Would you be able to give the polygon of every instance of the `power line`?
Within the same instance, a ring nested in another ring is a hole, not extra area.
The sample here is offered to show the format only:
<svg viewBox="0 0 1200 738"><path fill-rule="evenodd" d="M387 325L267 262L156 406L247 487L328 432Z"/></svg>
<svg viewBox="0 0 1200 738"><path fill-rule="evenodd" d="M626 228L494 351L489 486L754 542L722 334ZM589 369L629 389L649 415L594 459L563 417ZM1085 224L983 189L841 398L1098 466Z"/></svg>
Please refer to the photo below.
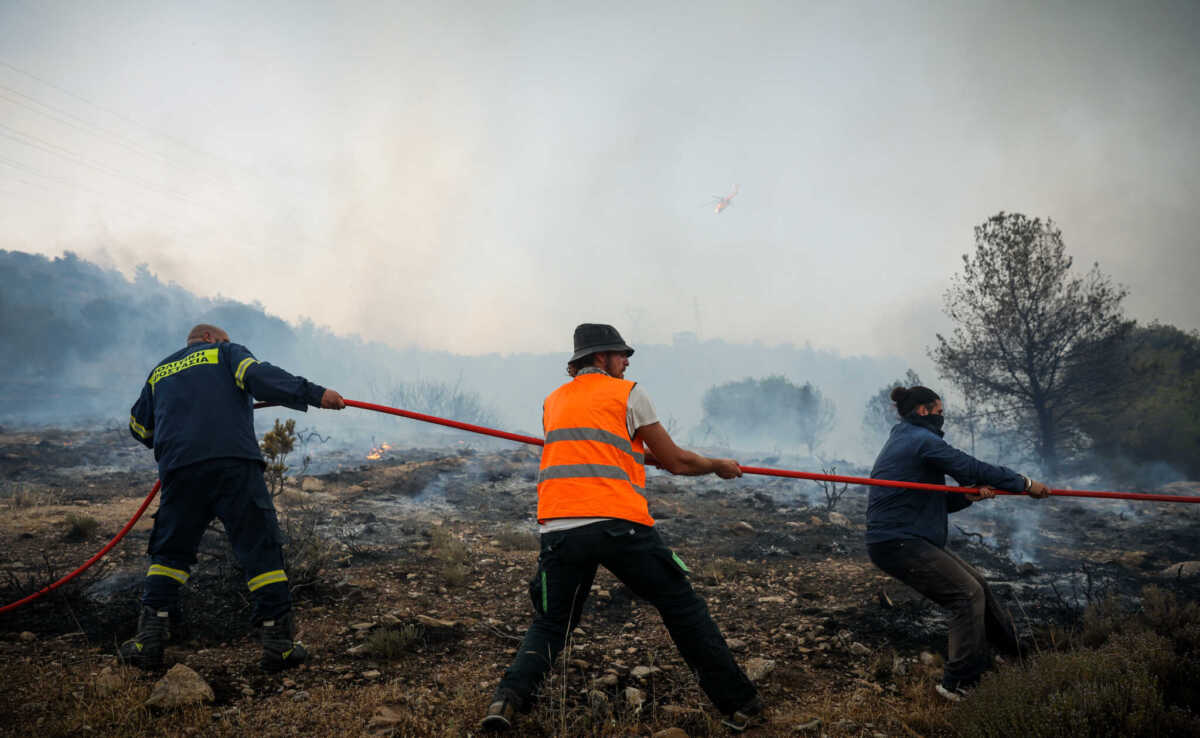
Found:
<svg viewBox="0 0 1200 738"><path fill-rule="evenodd" d="M73 181L53 175L40 172L24 163L10 158L0 154L0 164L50 180L62 186L89 194L114 203L123 208L148 219L152 216L165 217L172 219L173 215L169 213L159 212L152 213L139 205L132 205L107 193L101 192ZM37 183L29 183L38 186L44 186Z"/></svg>
<svg viewBox="0 0 1200 738"><path fill-rule="evenodd" d="M220 186L224 184L214 176L197 167L171 160L166 154L140 147L133 140L119 132L95 124L60 108L48 104L0 83L0 98L38 114L91 135L100 135L109 139L124 148L143 157L156 159L167 164L181 164L206 177L215 184Z"/></svg>
<svg viewBox="0 0 1200 738"><path fill-rule="evenodd" d="M76 100L123 121L127 124L189 151L196 155L217 161L227 167L231 167L256 178L261 178L260 174L241 164L195 146L183 140L151 128L121 113L64 88L44 78L16 66L1 58L0 65Z"/></svg>
<svg viewBox="0 0 1200 738"><path fill-rule="evenodd" d="M167 197L171 197L189 205L199 204L180 193L161 188L140 178L125 174L109 166L92 161L76 152L10 126L0 122L0 135L28 146L42 150L68 159L114 177L130 181L147 190Z"/></svg>

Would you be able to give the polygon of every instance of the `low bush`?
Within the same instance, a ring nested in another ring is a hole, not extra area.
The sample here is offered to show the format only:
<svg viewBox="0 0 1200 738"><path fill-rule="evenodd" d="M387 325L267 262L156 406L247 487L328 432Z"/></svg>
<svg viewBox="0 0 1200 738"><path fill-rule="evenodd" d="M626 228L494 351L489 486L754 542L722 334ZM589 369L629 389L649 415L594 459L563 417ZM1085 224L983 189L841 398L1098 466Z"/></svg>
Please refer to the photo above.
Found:
<svg viewBox="0 0 1200 738"><path fill-rule="evenodd" d="M94 534L97 529L99 524L97 520L90 516L84 514L74 513L68 513L65 522L67 529L63 536L64 540L74 542L87 540Z"/></svg>
<svg viewBox="0 0 1200 738"><path fill-rule="evenodd" d="M1084 645L1077 650L1039 654L1025 667L1012 667L987 676L973 695L955 711L954 722L963 735L975 737L1016 735L1029 736L1125 736L1200 735L1200 714L1194 710L1200 702L1200 607L1196 602L1180 603L1173 594L1153 586L1144 589L1140 610L1125 614L1116 599L1110 597L1088 606L1078 640Z"/></svg>
<svg viewBox="0 0 1200 738"><path fill-rule="evenodd" d="M538 534L527 530L521 530L510 528L506 528L494 537L504 550L513 550L536 551L540 548Z"/></svg>
<svg viewBox="0 0 1200 738"><path fill-rule="evenodd" d="M386 628L375 631L366 639L366 651L371 657L387 660L393 660L411 651L424 640L424 629L418 624L409 623L395 628Z"/></svg>
<svg viewBox="0 0 1200 738"><path fill-rule="evenodd" d="M444 584L451 587L459 587L466 583L470 573L468 563L470 559L470 551L466 544L456 537L446 527L436 526L430 529L430 554L438 562L441 579Z"/></svg>

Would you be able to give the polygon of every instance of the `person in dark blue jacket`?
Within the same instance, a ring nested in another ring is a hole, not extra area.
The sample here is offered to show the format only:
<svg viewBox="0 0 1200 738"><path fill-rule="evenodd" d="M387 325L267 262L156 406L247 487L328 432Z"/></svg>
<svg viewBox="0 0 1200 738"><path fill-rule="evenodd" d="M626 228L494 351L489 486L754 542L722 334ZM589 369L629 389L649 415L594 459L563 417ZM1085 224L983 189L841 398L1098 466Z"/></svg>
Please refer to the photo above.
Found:
<svg viewBox="0 0 1200 738"><path fill-rule="evenodd" d="M996 601L982 575L956 555L946 550L948 514L961 510L982 499L995 497L994 489L1025 493L1038 499L1050 494L1046 486L1004 467L990 465L956 449L943 440L943 407L939 396L927 387L895 388L891 395L900 417L879 454L871 472L871 478L942 485L948 475L963 486L982 487L979 495L874 486L870 488L865 539L870 560L878 567L951 612L948 658L937 692L948 699L959 701L977 682L990 663L987 648L989 642L1010 653L1020 651L1010 616Z"/></svg>
<svg viewBox="0 0 1200 738"><path fill-rule="evenodd" d="M144 581L137 635L120 646L118 656L124 662L148 669L161 668L172 610L177 608L180 586L187 582L202 535L214 516L221 519L256 605L252 621L260 630L263 652L260 667L275 672L305 662L308 653L294 637L295 627L276 513L262 473L265 465L253 427L254 398L304 412L309 405L329 409L345 408L341 395L255 358L246 347L231 342L227 333L214 325L198 324L189 333L186 347L163 359L151 372L131 410L130 431L137 440L154 451L163 490L148 547L151 564Z"/></svg>

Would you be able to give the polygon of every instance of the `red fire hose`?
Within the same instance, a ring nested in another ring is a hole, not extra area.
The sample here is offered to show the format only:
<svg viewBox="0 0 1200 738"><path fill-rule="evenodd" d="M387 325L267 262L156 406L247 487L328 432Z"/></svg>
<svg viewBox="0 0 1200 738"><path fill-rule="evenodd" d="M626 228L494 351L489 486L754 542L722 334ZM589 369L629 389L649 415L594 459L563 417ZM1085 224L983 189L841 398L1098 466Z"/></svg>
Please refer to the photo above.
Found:
<svg viewBox="0 0 1200 738"><path fill-rule="evenodd" d="M979 493L979 488L906 482L758 467L741 466L742 473L749 474L793 478L851 484L971 494ZM512 433L387 406L346 399L347 406L383 413L532 445L544 446L544 439ZM28 596L0 608L0 613L8 612L36 599L72 580L109 552L128 532L139 519L161 487L161 481L156 481L152 489L133 516L108 544L74 571L55 582ZM1052 489L1049 494L1056 496L1083 497L1168 502L1200 503L1200 496L1184 496L1122 492ZM996 495L1023 495L1024 493L995 490ZM270 407L272 403L256 403L255 408ZM652 458L647 458L647 463L656 464Z"/></svg>

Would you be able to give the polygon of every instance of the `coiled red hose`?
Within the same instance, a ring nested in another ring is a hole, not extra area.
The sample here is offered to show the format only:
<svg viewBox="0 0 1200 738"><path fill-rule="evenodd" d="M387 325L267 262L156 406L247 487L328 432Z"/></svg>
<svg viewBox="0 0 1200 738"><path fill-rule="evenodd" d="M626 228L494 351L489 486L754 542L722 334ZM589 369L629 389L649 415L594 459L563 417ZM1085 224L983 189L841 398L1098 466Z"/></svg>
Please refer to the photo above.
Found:
<svg viewBox="0 0 1200 738"><path fill-rule="evenodd" d="M746 474L793 478L870 486L876 486L969 494L978 494L979 488L906 482L758 467L742 466L741 471ZM512 433L387 406L345 399L346 406L417 420L531 445L544 446L544 439ZM155 484L134 515L109 543L77 569L55 582L28 596L0 608L0 613L5 613L37 599L72 580L109 552L137 522L161 487L160 479ZM1122 492L1052 489L1051 495L1060 496L1171 502L1200 503L1200 496L1184 496ZM995 490L997 495L1023 495L1024 493ZM255 408L270 407L273 403L256 403ZM648 463L655 463L652 458L647 458Z"/></svg>

